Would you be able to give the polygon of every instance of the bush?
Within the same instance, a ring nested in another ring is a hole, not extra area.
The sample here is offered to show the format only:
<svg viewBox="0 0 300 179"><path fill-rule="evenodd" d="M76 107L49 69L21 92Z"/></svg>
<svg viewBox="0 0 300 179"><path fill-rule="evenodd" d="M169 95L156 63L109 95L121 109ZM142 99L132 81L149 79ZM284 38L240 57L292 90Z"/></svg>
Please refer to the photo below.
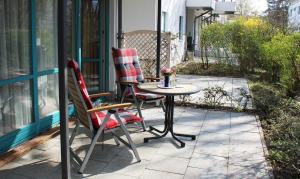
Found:
<svg viewBox="0 0 300 179"><path fill-rule="evenodd" d="M224 24L215 23L207 27L203 28L201 35L201 43L205 48L209 47L220 48L229 48L232 52L237 54L239 58L240 69L242 73L248 73L249 71L253 71L255 67L262 66L261 51L261 44L270 40L274 31L271 25L264 21L258 18L241 18L229 24L222 25Z"/></svg>
<svg viewBox="0 0 300 179"><path fill-rule="evenodd" d="M291 35L285 35L280 33L274 36L270 42L267 42L262 45L262 53L265 60L265 67L270 73L271 78L273 82L279 81L284 87L288 93L292 93L295 91L296 85L299 81L299 77L300 73L299 74L300 54L300 33Z"/></svg>
<svg viewBox="0 0 300 179"><path fill-rule="evenodd" d="M251 85L251 89L253 93L254 103L259 110L265 114L260 116L262 123L263 128L266 141L269 151L269 158L273 164L276 177L293 178L300 177L300 107L295 100L288 98L283 97L284 92L267 83L255 83Z"/></svg>

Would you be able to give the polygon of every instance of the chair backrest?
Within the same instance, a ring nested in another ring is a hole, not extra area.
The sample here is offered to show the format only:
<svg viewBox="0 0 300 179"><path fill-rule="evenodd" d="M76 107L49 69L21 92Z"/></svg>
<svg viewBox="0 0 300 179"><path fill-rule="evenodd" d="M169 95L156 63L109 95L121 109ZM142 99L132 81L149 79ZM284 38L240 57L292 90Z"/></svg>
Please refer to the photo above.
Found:
<svg viewBox="0 0 300 179"><path fill-rule="evenodd" d="M70 60L68 63L68 67L69 71L68 76L68 86L70 94L76 109L78 116L79 119L82 124L92 130L95 128L98 128L101 124L101 120L99 120L99 116L101 112L88 114L86 111L93 108L94 107L87 90L85 82L82 73L81 73L77 63L75 60Z"/></svg>
<svg viewBox="0 0 300 179"><path fill-rule="evenodd" d="M112 48L112 51L114 63L118 81L125 82L123 81L136 82L143 82L144 80L144 76L143 76L137 53L137 50L134 48L126 48L120 49Z"/></svg>
<svg viewBox="0 0 300 179"><path fill-rule="evenodd" d="M69 69L68 72L68 90L75 108L78 116L77 116L82 124L86 127L90 129L92 129L91 123L88 121L91 121L88 113L86 112L88 108L87 107L85 103L82 95L79 88L75 74L74 70L73 69Z"/></svg>

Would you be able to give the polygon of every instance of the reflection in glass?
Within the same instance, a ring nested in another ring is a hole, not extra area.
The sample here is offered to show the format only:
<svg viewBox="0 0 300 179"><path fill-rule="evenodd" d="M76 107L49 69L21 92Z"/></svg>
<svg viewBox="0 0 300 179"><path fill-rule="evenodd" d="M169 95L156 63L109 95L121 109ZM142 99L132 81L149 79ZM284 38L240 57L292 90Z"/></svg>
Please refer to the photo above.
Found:
<svg viewBox="0 0 300 179"><path fill-rule="evenodd" d="M30 68L31 54L30 49L31 45L30 34L30 20L29 1L25 0L1 0L0 3L0 65L0 79L7 79L22 75L26 75L30 72Z"/></svg>
<svg viewBox="0 0 300 179"><path fill-rule="evenodd" d="M47 75L49 76L45 76L39 77L38 81L39 97L39 108L40 118L42 118L49 115L54 112L58 111L59 106L59 92L58 79L58 75Z"/></svg>
<svg viewBox="0 0 300 179"><path fill-rule="evenodd" d="M92 92L99 91L99 62L84 62L83 65L83 74L87 87L88 91Z"/></svg>
<svg viewBox="0 0 300 179"><path fill-rule="evenodd" d="M7 133L13 131L33 122L32 119L32 103L30 83L29 81L24 81L26 82L18 82L14 84L6 86L1 86L0 89L0 136L2 136Z"/></svg>
<svg viewBox="0 0 300 179"><path fill-rule="evenodd" d="M83 0L82 7L82 57L85 58L98 58L99 56L99 21L100 5L100 1L94 0Z"/></svg>
<svg viewBox="0 0 300 179"><path fill-rule="evenodd" d="M39 70L40 71L54 68L58 66L57 37L57 0L37 0L36 3L37 13L36 11L37 16L37 20L36 24L37 28L37 42L36 40L37 48L37 54Z"/></svg>

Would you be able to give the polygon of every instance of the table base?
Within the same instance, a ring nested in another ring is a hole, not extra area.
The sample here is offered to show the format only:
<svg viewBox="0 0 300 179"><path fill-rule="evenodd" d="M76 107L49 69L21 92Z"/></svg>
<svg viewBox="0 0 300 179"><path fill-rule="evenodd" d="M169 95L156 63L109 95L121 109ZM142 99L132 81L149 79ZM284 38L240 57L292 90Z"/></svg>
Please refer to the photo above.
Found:
<svg viewBox="0 0 300 179"><path fill-rule="evenodd" d="M173 138L174 139L178 142L180 143L180 147L185 147L185 143L176 137L178 136L183 137L187 137L192 139L193 140L197 139L195 135L184 134L174 133L173 128L173 124L174 124L173 120L174 110L174 96L167 96L165 106L166 104L165 119L164 128L162 131L157 129L152 126L149 126L150 131L157 131L155 132L160 133L163 135L152 137L144 138L144 143L146 143L150 140L162 138L164 137L170 132Z"/></svg>

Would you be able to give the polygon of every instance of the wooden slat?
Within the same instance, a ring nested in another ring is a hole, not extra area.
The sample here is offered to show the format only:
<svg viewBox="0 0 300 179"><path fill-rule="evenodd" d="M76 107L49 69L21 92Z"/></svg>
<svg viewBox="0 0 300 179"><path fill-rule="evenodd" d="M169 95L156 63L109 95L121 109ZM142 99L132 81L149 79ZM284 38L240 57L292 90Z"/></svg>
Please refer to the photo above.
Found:
<svg viewBox="0 0 300 179"><path fill-rule="evenodd" d="M112 105L104 106L99 107L87 110L88 113L91 113L99 111L114 109L123 108L132 106L132 104L130 103L124 103L120 104L116 104Z"/></svg>

